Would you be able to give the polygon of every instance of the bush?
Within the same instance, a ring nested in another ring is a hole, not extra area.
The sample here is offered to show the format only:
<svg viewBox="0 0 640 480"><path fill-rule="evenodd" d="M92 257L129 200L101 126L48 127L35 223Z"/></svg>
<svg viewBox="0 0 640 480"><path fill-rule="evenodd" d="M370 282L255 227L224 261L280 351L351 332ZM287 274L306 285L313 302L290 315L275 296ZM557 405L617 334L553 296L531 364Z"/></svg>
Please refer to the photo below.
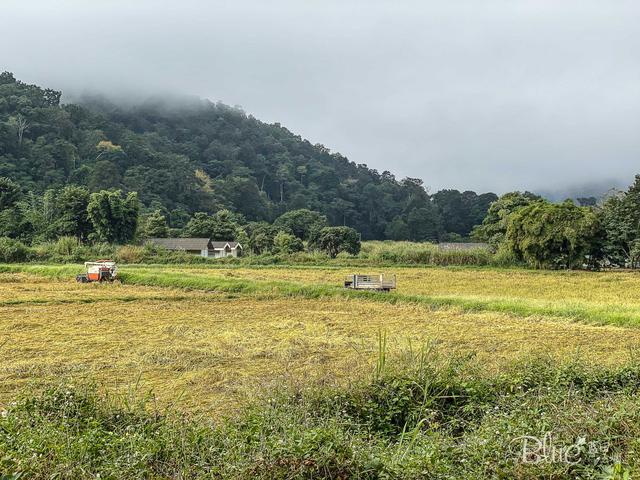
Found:
<svg viewBox="0 0 640 480"><path fill-rule="evenodd" d="M313 237L310 241L311 246L317 248L326 253L332 258L335 258L339 253L344 252L348 253L352 255L356 255L360 252L361 244L358 232L350 227L343 226L341 227L326 227L314 233Z"/></svg>
<svg viewBox="0 0 640 480"><path fill-rule="evenodd" d="M274 253L279 254L290 254L302 251L304 248L303 243L301 239L291 234L281 231L274 238Z"/></svg>
<svg viewBox="0 0 640 480"><path fill-rule="evenodd" d="M63 236L58 239L54 245L53 248L56 254L63 256L68 256L72 257L76 255L81 245L79 241L76 237L68 236Z"/></svg>
<svg viewBox="0 0 640 480"><path fill-rule="evenodd" d="M0 237L0 261L8 263L13 262L20 262L26 260L29 250L22 242L6 237Z"/></svg>
<svg viewBox="0 0 640 480"><path fill-rule="evenodd" d="M147 251L148 251L145 247L133 245L124 245L116 250L114 261L129 264L138 263L142 263L146 256Z"/></svg>

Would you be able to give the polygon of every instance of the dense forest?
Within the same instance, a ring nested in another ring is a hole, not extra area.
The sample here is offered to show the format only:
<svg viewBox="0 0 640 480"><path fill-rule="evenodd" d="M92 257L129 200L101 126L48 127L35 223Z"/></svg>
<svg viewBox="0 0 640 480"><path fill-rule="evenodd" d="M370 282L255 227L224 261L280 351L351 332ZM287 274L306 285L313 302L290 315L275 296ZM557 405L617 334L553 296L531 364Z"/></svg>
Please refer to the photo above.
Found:
<svg viewBox="0 0 640 480"><path fill-rule="evenodd" d="M355 163L319 144L313 145L278 124L266 124L236 108L204 100L153 98L135 106L119 106L100 98L85 99L81 104L61 104L61 92L25 84L7 72L0 74L0 177L7 177L20 186L23 202L38 204L46 194L53 198L64 186L75 185L96 192L118 189L125 193L137 192L143 216L159 210L173 229L182 229L197 212L212 214L227 209L248 221L273 221L286 212L303 208L319 212L333 225L344 225L355 228L364 239L427 240L455 239L468 236L475 225L481 224L490 204L498 198L492 192L479 195L472 191L443 190L430 195L421 180L413 178L397 179L388 171L380 172Z"/></svg>

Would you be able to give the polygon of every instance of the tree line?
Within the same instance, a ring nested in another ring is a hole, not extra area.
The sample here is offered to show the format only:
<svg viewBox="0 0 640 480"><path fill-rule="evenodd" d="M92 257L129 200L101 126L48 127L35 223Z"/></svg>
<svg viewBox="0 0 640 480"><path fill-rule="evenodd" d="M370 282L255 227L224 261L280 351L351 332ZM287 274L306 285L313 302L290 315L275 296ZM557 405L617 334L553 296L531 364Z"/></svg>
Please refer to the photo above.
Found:
<svg viewBox="0 0 640 480"><path fill-rule="evenodd" d="M362 164L357 164L319 144L314 145L278 124L266 124L236 108L197 99L154 98L135 106L120 106L100 98L86 98L79 104L60 104L61 92L23 83L7 71L0 75L0 177L9 177L20 186L24 201L41 197L49 190L58 191L69 185L85 188L90 194L118 189L125 195L137 192L140 211L146 215L157 210L165 217L170 228L183 229L197 211L212 215L223 209L242 216L248 221L272 223L285 212L304 209L321 213L330 225L353 227L365 239L386 239L424 241L450 240L468 236L474 226L481 223L489 206L497 197L494 193L477 194L471 191L445 190L429 194L422 181L414 178L397 179L388 171L379 172Z"/></svg>
<svg viewBox="0 0 640 480"><path fill-rule="evenodd" d="M8 178L0 176L0 236L29 244L36 244L56 240L62 237L74 237L82 242L119 244L142 243L151 238L165 238L170 236L195 237L224 241L238 241L256 254L290 254L306 249L323 251L333 258L341 253L356 255L360 249L360 235L354 228L343 226L331 227L323 214L306 209L301 209L285 212L272 223L261 221L247 221L243 215L223 208L214 214L198 211L188 220L183 228L172 228L160 210L156 210L147 214L141 214L139 197L136 192L123 193L119 190L103 190L91 193L85 186L68 185L59 189L47 189L43 195L36 195L32 192L23 195L20 185Z"/></svg>
<svg viewBox="0 0 640 480"><path fill-rule="evenodd" d="M640 264L640 175L636 175L634 183L624 192L613 192L598 201L592 198L579 200L579 205L570 200L560 203L551 203L530 192L513 192L505 194L492 203L482 224L474 229L472 236L479 240L488 242L499 251L536 268L598 268L612 266L637 268Z"/></svg>

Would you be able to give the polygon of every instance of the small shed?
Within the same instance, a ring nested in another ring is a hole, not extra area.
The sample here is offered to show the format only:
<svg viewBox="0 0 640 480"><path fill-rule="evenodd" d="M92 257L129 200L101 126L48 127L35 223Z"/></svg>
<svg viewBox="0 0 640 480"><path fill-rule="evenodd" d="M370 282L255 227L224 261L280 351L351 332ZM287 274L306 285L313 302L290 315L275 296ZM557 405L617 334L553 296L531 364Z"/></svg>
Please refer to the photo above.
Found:
<svg viewBox="0 0 640 480"><path fill-rule="evenodd" d="M173 251L182 251L187 253L199 255L205 257L220 258L230 256L237 257L242 255L243 248L240 243L233 241L212 241L208 238L152 238L148 240L151 244L160 246Z"/></svg>

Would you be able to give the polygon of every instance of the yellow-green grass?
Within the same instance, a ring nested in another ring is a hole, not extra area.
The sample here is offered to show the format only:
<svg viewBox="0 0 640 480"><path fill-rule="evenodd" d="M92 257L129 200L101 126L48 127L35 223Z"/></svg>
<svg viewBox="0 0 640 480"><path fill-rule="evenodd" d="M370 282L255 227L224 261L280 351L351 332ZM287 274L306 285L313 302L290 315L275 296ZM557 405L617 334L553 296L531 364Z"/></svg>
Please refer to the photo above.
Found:
<svg viewBox="0 0 640 480"><path fill-rule="evenodd" d="M595 326L539 316L524 317L494 312L470 312L453 306L435 310L419 303L402 302L395 304L362 297L324 296L317 298L256 293L235 294L121 284L85 285L22 274L2 274L0 284L0 403L12 401L23 387L91 379L105 389L124 390L138 383L143 390L153 389L161 402L177 402L181 408L209 412L227 412L267 386L284 382L303 386L350 381L369 371L378 353L378 334L386 333L390 357L427 344L436 344L439 353L474 352L490 370L523 356L545 354L563 361L576 354L598 363L615 364L630 359L640 342L640 330L609 326Z"/></svg>
<svg viewBox="0 0 640 480"><path fill-rule="evenodd" d="M121 267L121 279L130 284L188 288L226 292L258 293L316 298L322 296L363 297L390 303L417 303L434 308L454 306L470 311L504 312L525 317L533 315L559 317L599 324L640 326L640 275L635 272L549 272L515 269L466 268L398 268L384 272L398 274L398 291L390 295L373 295L365 293L344 291L340 286L345 275L353 273L353 269L340 268L298 267L241 268L235 267L161 266L138 265ZM23 271L61 278L69 278L83 267L70 265L0 265L0 271Z"/></svg>
<svg viewBox="0 0 640 480"><path fill-rule="evenodd" d="M385 301L399 301L420 302L434 306L452 305L471 310L507 312L523 316L535 315L556 316L595 323L640 326L640 273L625 271L619 272L539 271L516 269L440 268L410 267L387 270L381 273L396 273L398 280L398 288L395 294L381 299ZM323 287L339 288L345 276L354 273L354 269L336 268L221 268L131 267L126 271L156 275L177 274L200 279L209 279L213 282L223 280L229 285L248 281L252 284L258 283L267 286L285 282L316 288Z"/></svg>
<svg viewBox="0 0 640 480"><path fill-rule="evenodd" d="M340 285L345 276L355 273L373 273L398 274L398 293L413 295L455 295L491 298L518 298L551 301L572 300L593 303L610 303L640 305L640 273L631 271L605 272L565 271L542 271L519 269L502 269L455 267L444 268L430 267L411 267L385 268L378 272L370 268L360 272L352 268L286 267L252 268L210 268L194 266L186 270L181 267L163 266L162 271L185 271L191 274L222 276L229 278L248 278L256 280L280 280L301 282L309 284L318 283ZM127 267L146 269L150 267Z"/></svg>

